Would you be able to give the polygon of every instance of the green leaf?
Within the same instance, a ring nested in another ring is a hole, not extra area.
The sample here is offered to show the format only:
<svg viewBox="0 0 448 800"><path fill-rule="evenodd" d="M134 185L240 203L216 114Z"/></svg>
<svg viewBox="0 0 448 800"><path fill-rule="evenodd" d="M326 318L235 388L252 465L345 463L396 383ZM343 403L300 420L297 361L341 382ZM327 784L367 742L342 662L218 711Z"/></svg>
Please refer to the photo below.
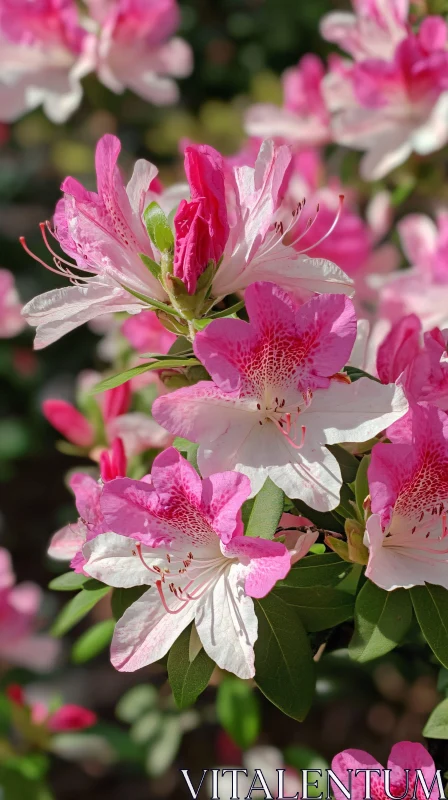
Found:
<svg viewBox="0 0 448 800"><path fill-rule="evenodd" d="M89 579L83 574L70 571L54 578L48 585L48 588L55 591L74 591L82 588Z"/></svg>
<svg viewBox="0 0 448 800"><path fill-rule="evenodd" d="M110 587L104 585L97 581L93 581L89 580L84 586L85 587L66 604L59 614L51 629L51 634L55 637L61 637L77 624L81 619L85 617L92 608L104 597L110 592Z"/></svg>
<svg viewBox="0 0 448 800"><path fill-rule="evenodd" d="M357 458L347 451L346 449L339 445L327 445L327 449L331 452L338 462L341 470L343 482L348 484L353 482L355 480L359 466L359 462Z"/></svg>
<svg viewBox="0 0 448 800"><path fill-rule="evenodd" d="M370 374L361 369L356 367L346 366L344 370L351 380L351 382L355 382L361 378L366 377L375 382L381 383L381 381Z"/></svg>
<svg viewBox="0 0 448 800"><path fill-rule="evenodd" d="M115 626L115 620L109 619L96 624L88 630L77 640L72 649L72 659L74 663L79 664L84 663L95 657L110 644Z"/></svg>
<svg viewBox="0 0 448 800"><path fill-rule="evenodd" d="M179 312L171 306L164 303L134 290L124 284L121 284L122 288L144 304L165 312L167 314L179 318Z"/></svg>
<svg viewBox="0 0 448 800"><path fill-rule="evenodd" d="M367 474L371 459L371 455L365 455L362 459L360 463L355 482L355 494L357 506L359 511L360 519L364 521L364 511L363 504L370 491L368 481Z"/></svg>
<svg viewBox="0 0 448 800"><path fill-rule="evenodd" d="M270 478L267 478L261 490L256 496L249 518L245 532L245 536L258 537L272 539L276 531L283 512L284 498L284 494L282 490L272 482Z"/></svg>
<svg viewBox="0 0 448 800"><path fill-rule="evenodd" d="M286 578L276 584L276 591L283 588L308 588L318 586L335 586L352 570L352 565L340 559L336 553L330 552L317 555L309 555L302 559L291 569Z"/></svg>
<svg viewBox="0 0 448 800"><path fill-rule="evenodd" d="M156 736L149 741L145 763L146 769L149 775L155 778L163 775L173 762L180 746L182 738L182 734L181 721L178 715L167 715L163 717Z"/></svg>
<svg viewBox="0 0 448 800"><path fill-rule="evenodd" d="M160 361L149 362L132 368L118 374L105 379L94 386L91 390L92 394L97 394L121 385L129 380L150 370L157 370L196 366L200 364L198 360L194 358L164 359Z"/></svg>
<svg viewBox="0 0 448 800"><path fill-rule="evenodd" d="M112 613L115 621L118 621L129 607L135 602L151 587L148 586L136 586L138 587L126 588L117 588L113 589L111 601Z"/></svg>
<svg viewBox="0 0 448 800"><path fill-rule="evenodd" d="M259 735L261 723L259 703L253 689L249 683L238 678L227 676L219 686L217 695L216 706L218 721L238 747L245 750L252 746Z"/></svg>
<svg viewBox="0 0 448 800"><path fill-rule="evenodd" d="M118 703L115 712L118 719L122 722L130 724L134 722L147 712L156 710L158 706L158 692L155 686L148 684L140 684L129 689L122 697Z"/></svg>
<svg viewBox="0 0 448 800"><path fill-rule="evenodd" d="M226 317L234 315L245 306L245 301L243 300L233 305L228 308L221 311L215 312L209 315L209 319L214 319Z"/></svg>
<svg viewBox="0 0 448 800"><path fill-rule="evenodd" d="M262 599L254 601L259 625L258 639L255 645L255 662L256 670L255 681L262 692L269 700L286 714L299 721L304 721L312 703L315 686L315 666L307 634L297 613L277 596L271 594Z"/></svg>
<svg viewBox="0 0 448 800"><path fill-rule="evenodd" d="M368 580L363 586L356 599L355 612L355 631L349 646L349 653L353 659L363 663L379 657L391 651L402 641L412 622L412 606L409 594L405 589L399 589L389 592L384 591Z"/></svg>
<svg viewBox="0 0 448 800"><path fill-rule="evenodd" d="M447 740L448 738L448 698L440 703L433 711L430 716L423 731L423 737Z"/></svg>
<svg viewBox="0 0 448 800"><path fill-rule="evenodd" d="M333 512L318 512L308 506L301 500L295 499L293 503L299 514L312 521L314 525L320 529L333 532L344 533L344 523L337 513Z"/></svg>
<svg viewBox="0 0 448 800"><path fill-rule="evenodd" d="M431 649L443 666L448 668L448 591L442 587L426 583L424 586L414 586L410 592L416 616L424 637Z"/></svg>
<svg viewBox="0 0 448 800"><path fill-rule="evenodd" d="M143 263L149 270L156 280L160 280L161 274L161 269L159 264L149 257L143 253L139 253L139 256Z"/></svg>
<svg viewBox="0 0 448 800"><path fill-rule="evenodd" d="M286 586L276 586L273 593L279 596L282 600L297 611L306 629L310 632L321 631L335 626L354 617L355 599L352 595L334 588L319 586L303 588L297 588Z"/></svg>
<svg viewBox="0 0 448 800"><path fill-rule="evenodd" d="M144 220L150 239L160 252L170 252L174 250L174 237L165 214L156 202L152 202L145 210L143 216Z"/></svg>
<svg viewBox="0 0 448 800"><path fill-rule="evenodd" d="M199 474L199 469L197 460L197 456L199 445L188 440L177 436L174 440L173 445L192 465L196 470Z"/></svg>
<svg viewBox="0 0 448 800"><path fill-rule="evenodd" d="M190 662L189 647L191 632L191 624L182 633L171 648L168 658L168 678L177 707L182 709L192 705L207 686L215 666L213 661L202 648L194 659Z"/></svg>

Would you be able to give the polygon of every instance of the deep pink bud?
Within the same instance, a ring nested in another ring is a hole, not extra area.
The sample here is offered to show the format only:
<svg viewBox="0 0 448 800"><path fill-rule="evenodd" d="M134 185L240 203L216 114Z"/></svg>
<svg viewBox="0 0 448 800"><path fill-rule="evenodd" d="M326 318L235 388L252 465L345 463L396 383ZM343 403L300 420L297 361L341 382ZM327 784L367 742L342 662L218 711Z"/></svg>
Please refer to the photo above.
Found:
<svg viewBox="0 0 448 800"><path fill-rule="evenodd" d="M105 483L118 477L126 477L127 463L123 442L121 438L118 437L114 439L111 451L104 450L100 456L100 471L102 480Z"/></svg>
<svg viewBox="0 0 448 800"><path fill-rule="evenodd" d="M25 706L25 696L24 692L23 687L18 684L11 684L6 687L6 695L10 702L21 707Z"/></svg>
<svg viewBox="0 0 448 800"><path fill-rule="evenodd" d="M76 408L66 401L54 399L45 400L42 406L42 410L45 417L56 430L72 443L81 447L89 447L93 445L95 436L93 427L89 422Z"/></svg>
<svg viewBox="0 0 448 800"><path fill-rule="evenodd" d="M185 171L190 185L191 201L182 201L174 220L176 239L174 262L174 275L183 280L190 295L195 292L198 277L202 274L211 260L217 264L223 253L229 234L229 228L225 195L224 164L222 157L217 151L207 145L187 146L185 153Z"/></svg>
<svg viewBox="0 0 448 800"><path fill-rule="evenodd" d="M421 329L421 322L414 313L404 317L395 324L381 345L378 350L376 367L378 375L382 383L386 384L395 382L410 362L419 352Z"/></svg>
<svg viewBox="0 0 448 800"><path fill-rule="evenodd" d="M95 713L83 707L75 705L65 705L49 716L47 721L48 729L54 733L58 732L82 730L92 726L96 723L97 717Z"/></svg>
<svg viewBox="0 0 448 800"><path fill-rule="evenodd" d="M104 392L102 409L104 419L106 423L125 413L129 410L131 399L131 385L129 381L119 386Z"/></svg>

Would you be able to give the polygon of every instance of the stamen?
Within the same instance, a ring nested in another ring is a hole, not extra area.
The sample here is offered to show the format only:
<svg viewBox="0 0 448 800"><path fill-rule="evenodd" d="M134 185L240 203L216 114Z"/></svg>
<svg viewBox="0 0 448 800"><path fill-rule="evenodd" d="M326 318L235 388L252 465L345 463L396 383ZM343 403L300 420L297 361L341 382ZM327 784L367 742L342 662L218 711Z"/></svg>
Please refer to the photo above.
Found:
<svg viewBox="0 0 448 800"><path fill-rule="evenodd" d="M342 212L344 199L344 195L339 195L339 204L337 212L334 220L330 228L323 237L312 245L300 251L303 255L304 254L314 249L329 237L334 230L338 222Z"/></svg>
<svg viewBox="0 0 448 800"><path fill-rule="evenodd" d="M169 608L166 601L163 591L162 582L160 581L156 581L156 587L165 610L168 614L175 615L179 613L188 605L189 601L185 601L181 606L174 610Z"/></svg>
<svg viewBox="0 0 448 800"><path fill-rule="evenodd" d="M141 562L147 570L157 575L160 575L160 568L157 570L149 566L145 561L142 554L141 550L142 544L138 543L135 548Z"/></svg>

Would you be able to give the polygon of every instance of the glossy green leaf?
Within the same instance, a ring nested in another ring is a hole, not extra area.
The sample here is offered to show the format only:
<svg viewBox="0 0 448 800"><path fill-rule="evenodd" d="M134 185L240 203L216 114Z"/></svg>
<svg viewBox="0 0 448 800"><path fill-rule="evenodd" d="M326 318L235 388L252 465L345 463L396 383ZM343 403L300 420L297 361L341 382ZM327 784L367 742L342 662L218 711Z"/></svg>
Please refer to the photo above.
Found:
<svg viewBox="0 0 448 800"><path fill-rule="evenodd" d="M262 488L255 498L246 527L245 534L248 536L272 539L276 531L283 512L284 498L284 494L282 490L268 478L267 478Z"/></svg>
<svg viewBox="0 0 448 800"><path fill-rule="evenodd" d="M440 586L429 584L422 586L415 586L410 591L411 597L418 623L427 642L442 665L448 668L448 591Z"/></svg>
<svg viewBox="0 0 448 800"><path fill-rule="evenodd" d="M110 619L99 622L90 628L77 640L72 649L72 658L73 662L79 664L84 663L93 658L109 646L112 639L115 624L115 620Z"/></svg>
<svg viewBox="0 0 448 800"><path fill-rule="evenodd" d="M359 465L358 459L341 446L342 445L327 445L327 449L331 452L338 462L341 470L341 473L344 483L351 483L355 480Z"/></svg>
<svg viewBox="0 0 448 800"><path fill-rule="evenodd" d="M104 597L110 592L110 587L103 585L96 581L88 581L82 590L66 604L59 614L51 629L51 634L56 637L60 637L64 635L82 619L86 616L93 607ZM97 584L100 588L95 588Z"/></svg>
<svg viewBox="0 0 448 800"><path fill-rule="evenodd" d="M148 371L155 370L160 370L184 367L196 366L201 363L195 358L174 358L172 359L164 359L160 361L149 362L129 369L123 372L107 378L95 385L91 391L94 394L98 394L121 385L131 379Z"/></svg>
<svg viewBox="0 0 448 800"><path fill-rule="evenodd" d="M194 467L198 473L199 469L197 460L197 456L199 445L188 440L177 436L174 440L173 445Z"/></svg>
<svg viewBox="0 0 448 800"><path fill-rule="evenodd" d="M160 252L171 252L174 248L174 236L165 214L161 208L155 201L148 205L143 214L144 220L150 239Z"/></svg>
<svg viewBox="0 0 448 800"><path fill-rule="evenodd" d="M242 300L226 309L212 313L209 316L210 319L222 318L234 315L245 306L245 302L246 301Z"/></svg>
<svg viewBox="0 0 448 800"><path fill-rule="evenodd" d="M298 614L278 596L271 594L263 599L254 601L259 625L258 639L255 646L256 683L266 697L286 714L299 721L304 720L312 704L315 686L315 666L307 634Z"/></svg>
<svg viewBox="0 0 448 800"><path fill-rule="evenodd" d="M144 264L149 270L156 280L160 280L161 274L161 269L159 264L149 257L143 253L139 253L140 258Z"/></svg>
<svg viewBox="0 0 448 800"><path fill-rule="evenodd" d="M310 520L319 529L341 533L344 533L344 521L336 512L318 512L306 505L303 501L295 499L293 503L299 514Z"/></svg>
<svg viewBox="0 0 448 800"><path fill-rule="evenodd" d="M346 366L344 371L350 378L352 383L358 380L363 377L365 377L373 381L380 383L379 379L376 378L370 374L359 368L355 367Z"/></svg>
<svg viewBox="0 0 448 800"><path fill-rule="evenodd" d="M429 718L423 731L423 737L447 740L448 738L448 698L446 698L434 709Z"/></svg>
<svg viewBox="0 0 448 800"><path fill-rule="evenodd" d="M412 622L412 606L409 594L406 590L400 589L390 592L384 591L370 581L366 581L357 597L355 607L355 631L349 646L349 653L353 659L363 663L379 657L391 651L403 640Z"/></svg>
<svg viewBox="0 0 448 800"><path fill-rule="evenodd" d="M168 658L168 678L177 707L183 709L193 704L201 693L206 689L215 666L213 661L202 648L192 662L190 661L189 652L191 629L191 624L182 633L171 648Z"/></svg>
<svg viewBox="0 0 448 800"><path fill-rule="evenodd" d="M318 586L303 588L295 588L288 586L276 586L274 591L285 603L294 608L299 615L306 629L311 632L321 631L335 626L354 617L355 598L350 594L331 587Z"/></svg>
<svg viewBox="0 0 448 800"><path fill-rule="evenodd" d="M325 554L308 555L297 563L290 571L285 579L276 583L276 590L282 587L293 588L306 588L318 586L336 586L350 572L352 565L340 559L336 553L330 552L323 553Z"/></svg>
<svg viewBox="0 0 448 800"><path fill-rule="evenodd" d="M218 721L231 738L241 749L245 750L252 746L258 737L261 725L259 702L252 686L247 682L232 676L227 676L218 687L216 706Z"/></svg>
<svg viewBox="0 0 448 800"><path fill-rule="evenodd" d="M141 597L150 587L148 586L136 586L138 587L126 588L117 588L113 589L111 601L112 613L115 620L118 621L129 607Z"/></svg>
<svg viewBox="0 0 448 800"><path fill-rule="evenodd" d="M75 591L82 588L89 578L82 574L71 571L55 577L49 584L48 588L55 591Z"/></svg>

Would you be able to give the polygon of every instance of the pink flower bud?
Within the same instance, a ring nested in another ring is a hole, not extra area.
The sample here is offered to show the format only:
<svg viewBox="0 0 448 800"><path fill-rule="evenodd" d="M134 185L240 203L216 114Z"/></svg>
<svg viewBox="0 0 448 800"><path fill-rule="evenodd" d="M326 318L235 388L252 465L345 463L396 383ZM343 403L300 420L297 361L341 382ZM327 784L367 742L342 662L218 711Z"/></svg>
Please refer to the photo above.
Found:
<svg viewBox="0 0 448 800"><path fill-rule="evenodd" d="M182 201L174 220L176 235L176 242L174 260L174 275L183 280L190 295L194 294L198 277L203 273L210 261L218 263L223 253L229 234L229 228L225 196L224 167L222 156L211 147L204 145L187 147L185 151L185 170L190 185L191 201Z"/></svg>
<svg viewBox="0 0 448 800"><path fill-rule="evenodd" d="M122 439L118 438L114 439L111 451L104 450L100 456L100 467L101 477L104 483L105 483L118 477L126 477L127 461Z"/></svg>
<svg viewBox="0 0 448 800"><path fill-rule="evenodd" d="M102 409L104 420L106 423L119 416L126 413L129 409L131 398L131 386L129 382L126 382L119 386L104 392Z"/></svg>
<svg viewBox="0 0 448 800"><path fill-rule="evenodd" d="M65 705L49 716L47 723L49 730L54 733L59 732L82 730L92 726L96 723L97 717L95 713L83 707L75 705Z"/></svg>
<svg viewBox="0 0 448 800"><path fill-rule="evenodd" d="M45 417L56 430L72 443L81 447L90 447L94 442L94 431L92 426L89 422L76 408L66 401L54 399L45 400L42 406L43 413Z"/></svg>

